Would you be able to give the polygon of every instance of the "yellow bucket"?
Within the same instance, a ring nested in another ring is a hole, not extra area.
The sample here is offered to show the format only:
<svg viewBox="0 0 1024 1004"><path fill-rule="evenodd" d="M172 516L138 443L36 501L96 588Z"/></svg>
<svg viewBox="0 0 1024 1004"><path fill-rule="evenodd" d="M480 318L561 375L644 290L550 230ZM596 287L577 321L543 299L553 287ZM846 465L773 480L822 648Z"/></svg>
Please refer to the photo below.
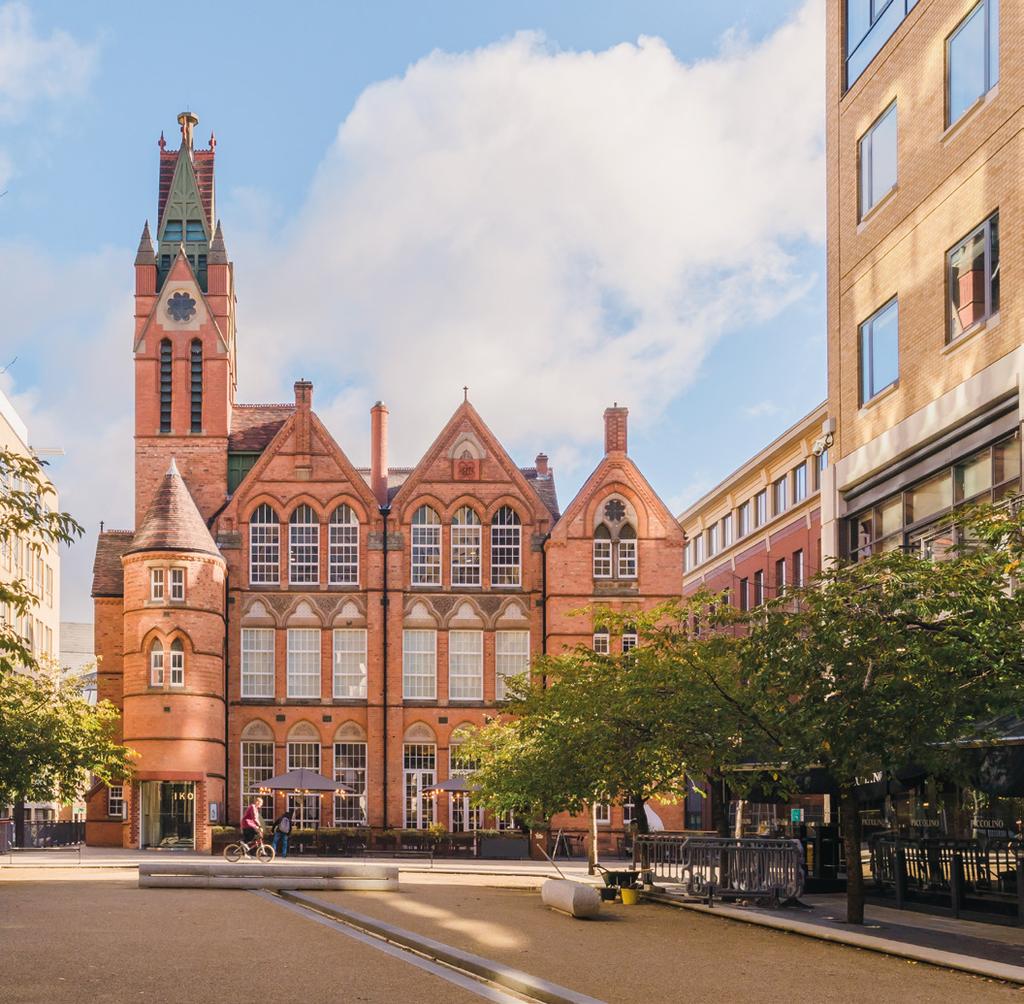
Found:
<svg viewBox="0 0 1024 1004"><path fill-rule="evenodd" d="M621 896L623 905L636 905L639 901L639 890L634 888L624 887L621 890Z"/></svg>

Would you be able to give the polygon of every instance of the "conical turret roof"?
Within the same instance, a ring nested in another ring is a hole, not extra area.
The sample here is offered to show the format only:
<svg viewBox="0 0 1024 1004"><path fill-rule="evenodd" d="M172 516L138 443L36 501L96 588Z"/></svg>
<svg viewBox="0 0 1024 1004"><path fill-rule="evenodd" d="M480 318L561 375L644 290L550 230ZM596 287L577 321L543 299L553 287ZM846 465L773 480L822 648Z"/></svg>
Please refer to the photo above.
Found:
<svg viewBox="0 0 1024 1004"><path fill-rule="evenodd" d="M156 260L147 219L142 233L135 261L135 265L156 265Z"/></svg>
<svg viewBox="0 0 1024 1004"><path fill-rule="evenodd" d="M209 249L209 256L208 260L210 264L228 264L228 259L224 240L220 221L218 220L216 226L214 237Z"/></svg>
<svg viewBox="0 0 1024 1004"><path fill-rule="evenodd" d="M175 551L204 553L220 557L220 553L189 491L172 460L170 468L159 485L141 526L136 532L131 546L124 554L154 551Z"/></svg>

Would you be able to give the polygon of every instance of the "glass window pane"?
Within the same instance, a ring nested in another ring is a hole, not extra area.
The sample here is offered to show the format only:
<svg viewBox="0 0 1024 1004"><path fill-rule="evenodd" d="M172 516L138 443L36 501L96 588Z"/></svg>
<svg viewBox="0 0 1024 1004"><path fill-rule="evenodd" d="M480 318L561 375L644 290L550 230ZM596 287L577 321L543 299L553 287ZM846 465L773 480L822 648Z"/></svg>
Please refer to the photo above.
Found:
<svg viewBox="0 0 1024 1004"><path fill-rule="evenodd" d="M986 492L991 488L992 480L992 468L990 451L987 449L957 464L954 468L954 484L955 500L958 502L970 499L982 492Z"/></svg>
<svg viewBox="0 0 1024 1004"><path fill-rule="evenodd" d="M883 504L878 511L878 536L887 536L900 530L903 524L902 513L902 498L898 496Z"/></svg>
<svg viewBox="0 0 1024 1004"><path fill-rule="evenodd" d="M897 381L899 373L898 358L898 314L897 301L893 300L861 326L862 403L866 402Z"/></svg>
<svg viewBox="0 0 1024 1004"><path fill-rule="evenodd" d="M915 487L908 492L908 513L910 521L915 522L952 506L952 482L949 469L942 473Z"/></svg>
<svg viewBox="0 0 1024 1004"><path fill-rule="evenodd" d="M949 103L949 124L954 122L981 96L986 92L985 12L983 3L977 6L951 38L948 45Z"/></svg>
<svg viewBox="0 0 1024 1004"><path fill-rule="evenodd" d="M847 16L847 54L850 54L867 32L871 24L871 14L872 0L847 0L846 4Z"/></svg>
<svg viewBox="0 0 1024 1004"><path fill-rule="evenodd" d="M995 445L993 453L994 482L1000 484L1010 479L1019 477L1021 468L1021 456L1019 439L1016 435Z"/></svg>

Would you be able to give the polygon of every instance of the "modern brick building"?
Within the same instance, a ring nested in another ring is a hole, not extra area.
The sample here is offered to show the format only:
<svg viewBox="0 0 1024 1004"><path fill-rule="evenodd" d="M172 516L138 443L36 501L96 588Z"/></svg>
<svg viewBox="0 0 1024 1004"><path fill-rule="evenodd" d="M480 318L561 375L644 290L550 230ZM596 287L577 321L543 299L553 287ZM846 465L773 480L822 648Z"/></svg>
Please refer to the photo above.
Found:
<svg viewBox="0 0 1024 1004"><path fill-rule="evenodd" d="M387 446L388 409L380 402L370 411L371 467L356 469L313 410L313 385L300 379L290 404L245 405L235 401L236 373L245 348L236 344L233 271L215 209L214 139L207 150L194 149L195 115L181 115L182 146L172 152L161 139L156 248L146 225L135 262L136 530L102 532L97 546L93 587L99 694L123 709L123 740L140 753L132 782L91 792L87 840L95 845L211 847L210 824L239 818L241 807L271 775L304 766L345 782L356 794L327 800L291 795L301 823L347 826L424 828L436 820L459 832L509 821L485 819L460 796L427 793L459 769L459 730L500 712L505 678L528 671L532 657L594 638L592 623L567 613L598 601L625 610L649 606L681 591L683 532L627 454L627 410L615 406L605 412L605 456L562 515L546 455L525 468L514 462L469 401L464 399L415 467L390 467ZM681 809L661 807L666 826L681 826ZM608 814L607 832L622 831L622 808ZM619 649L630 638L599 641Z"/></svg>
<svg viewBox="0 0 1024 1004"><path fill-rule="evenodd" d="M728 595L731 603L740 610L751 609L785 592L786 586L803 585L821 569L820 475L828 467L828 451L821 446L829 429L827 403L822 403L678 516L686 537L684 594L689 595L701 588Z"/></svg>
<svg viewBox="0 0 1024 1004"><path fill-rule="evenodd" d="M851 558L902 546L927 555L941 554L953 541L936 527L957 504L1015 494L1020 490L1020 388L1024 365L1021 305L1014 280L1024 246L1016 239L1022 204L1024 88L1019 44L1024 36L1024 7L1002 0L894 0L887 4L848 0L827 5L827 76L829 411L837 419L832 468L822 500L824 552Z"/></svg>

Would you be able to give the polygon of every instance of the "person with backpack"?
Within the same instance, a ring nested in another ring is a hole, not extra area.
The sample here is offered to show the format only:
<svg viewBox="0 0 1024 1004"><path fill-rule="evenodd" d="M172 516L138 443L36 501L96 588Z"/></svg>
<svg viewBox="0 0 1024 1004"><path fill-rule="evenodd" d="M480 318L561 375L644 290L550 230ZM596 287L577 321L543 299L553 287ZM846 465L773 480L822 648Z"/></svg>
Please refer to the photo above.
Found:
<svg viewBox="0 0 1024 1004"><path fill-rule="evenodd" d="M280 854L281 857L287 857L289 838L292 827L292 818L293 810L289 807L278 819L275 823L273 833L273 846L276 854Z"/></svg>

